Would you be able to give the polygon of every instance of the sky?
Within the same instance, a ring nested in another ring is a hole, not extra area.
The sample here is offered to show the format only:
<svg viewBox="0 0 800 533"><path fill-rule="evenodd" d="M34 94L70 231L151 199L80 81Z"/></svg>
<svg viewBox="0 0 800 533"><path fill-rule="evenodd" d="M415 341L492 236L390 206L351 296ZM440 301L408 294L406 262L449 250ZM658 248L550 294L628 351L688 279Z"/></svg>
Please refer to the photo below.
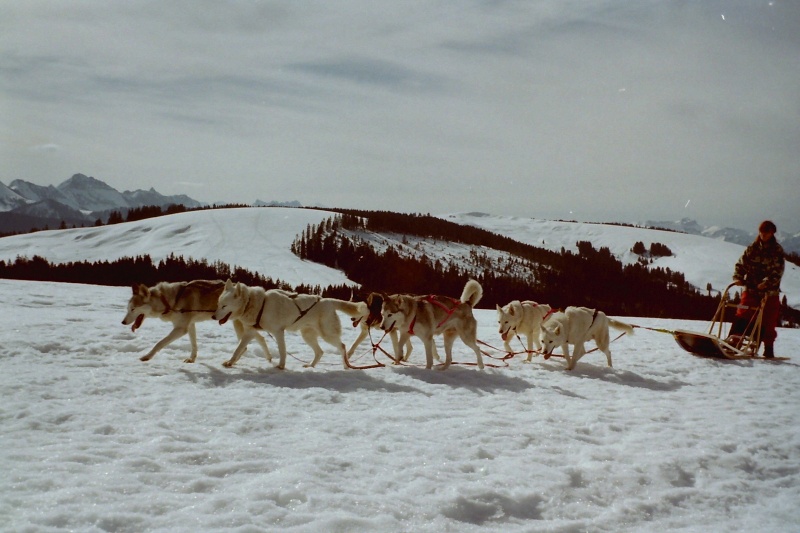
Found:
<svg viewBox="0 0 800 533"><path fill-rule="evenodd" d="M799 232L800 140L800 3L786 0L670 0L373 2L349 0L337 2L187 1L73 2L0 0L0 182L22 179L43 185L58 184L77 172L93 176L122 191L154 187L163 194L184 194L209 203L298 200L306 205L437 213L480 211L494 214L577 220L636 222L692 218L704 224L754 229L762 219L772 218L783 231Z"/></svg>

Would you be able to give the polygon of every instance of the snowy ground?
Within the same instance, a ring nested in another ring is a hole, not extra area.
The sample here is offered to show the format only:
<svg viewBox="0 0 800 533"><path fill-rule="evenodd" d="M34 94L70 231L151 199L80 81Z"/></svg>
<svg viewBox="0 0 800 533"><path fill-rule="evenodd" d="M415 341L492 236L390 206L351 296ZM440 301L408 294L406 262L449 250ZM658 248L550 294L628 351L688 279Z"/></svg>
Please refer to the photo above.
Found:
<svg viewBox="0 0 800 533"><path fill-rule="evenodd" d="M169 329L167 324L149 319L135 334L120 324L130 289L0 280L1 346L0 522L6 531L395 531L399 532L540 531L699 531L796 532L800 521L800 330L782 330L775 348L792 362L722 362L696 358L682 351L669 335L642 329L613 343L615 368L605 368L602 354L588 354L573 372L564 372L561 358L524 364L519 356L506 367L485 369L457 365L444 373L405 366L343 371L338 357L328 352L316 370L301 367L311 354L298 335L288 334L290 357L286 371L273 370L254 345L233 370L220 366L234 348L233 328L209 322L198 326L200 354L195 365L183 364L189 339L182 339L147 363L137 360ZM500 346L492 311L477 311L480 339ZM629 319L642 326L703 330L706 323ZM455 360L469 362L475 358L457 341ZM373 362L365 346L355 364ZM421 363L421 346L417 343L411 361ZM346 327L348 343L356 333Z"/></svg>

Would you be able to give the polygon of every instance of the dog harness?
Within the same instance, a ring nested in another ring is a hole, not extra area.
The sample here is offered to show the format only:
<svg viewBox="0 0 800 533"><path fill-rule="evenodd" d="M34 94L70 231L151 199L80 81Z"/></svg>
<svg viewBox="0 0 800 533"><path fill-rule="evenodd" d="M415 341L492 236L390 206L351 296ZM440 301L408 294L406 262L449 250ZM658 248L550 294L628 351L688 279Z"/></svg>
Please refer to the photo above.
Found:
<svg viewBox="0 0 800 533"><path fill-rule="evenodd" d="M319 298L310 306L304 310L300 308L300 307L295 300L298 294L294 294L289 297L296 307L299 313L298 317L293 321L292 325L296 323L301 319L314 307L319 303ZM255 323L252 327L256 329L263 329L260 325L267 299L265 294L263 301L262 299L262 304L257 315Z"/></svg>
<svg viewBox="0 0 800 533"><path fill-rule="evenodd" d="M446 312L446 317L436 326L436 330L448 321L458 306L462 304L460 300L454 298L443 296L429 295L417 300L418 305L426 302L436 306L442 309ZM416 312L409 327L408 333L413 335L415 331L413 331L416 321ZM440 297L450 301L453 307L448 307L440 301Z"/></svg>
<svg viewBox="0 0 800 533"><path fill-rule="evenodd" d="M542 323L546 321L550 316L556 312L556 310L552 308L542 317ZM534 307L539 307L540 304L534 301L527 300L520 303L523 304L528 304ZM506 335L512 330L511 325L505 332L501 332L501 334ZM516 328L513 328L514 329L516 332Z"/></svg>
<svg viewBox="0 0 800 533"><path fill-rule="evenodd" d="M177 305L185 289L186 289L187 283L183 282L185 283L181 283L180 287L176 295L175 300L173 305L170 305L162 293L160 297L165 309L162 315L166 315L173 311L173 307ZM178 309L174 309L175 311L180 312L185 312Z"/></svg>

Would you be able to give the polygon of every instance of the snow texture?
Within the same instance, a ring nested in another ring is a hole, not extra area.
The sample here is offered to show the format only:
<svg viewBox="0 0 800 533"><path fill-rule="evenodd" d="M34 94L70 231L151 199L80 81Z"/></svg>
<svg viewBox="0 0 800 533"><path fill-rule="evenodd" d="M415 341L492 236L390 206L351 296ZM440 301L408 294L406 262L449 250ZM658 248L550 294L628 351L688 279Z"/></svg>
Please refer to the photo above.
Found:
<svg viewBox="0 0 800 533"><path fill-rule="evenodd" d="M669 334L642 329L613 343L614 368L606 368L603 354L589 353L568 373L561 358L523 363L521 356L483 370L460 364L444 372L419 368L424 359L418 340L409 365L346 371L330 348L316 369L303 368L312 353L297 334L287 334L290 357L285 372L274 369L254 343L232 370L221 367L236 346L233 328L206 321L198 326L199 362L184 364L190 343L185 336L145 364L138 360L170 327L150 318L135 334L121 324L130 288L0 280L0 306L3 310L0 381L2 438L0 449L0 522L5 531L335 531L449 532L492 531L795 532L800 521L800 370L797 366L800 330L779 330L778 354L794 356L790 362L720 361L697 358L681 350ZM501 346L493 311L476 310L480 340ZM639 326L703 330L705 323L631 318ZM375 362L366 344L353 356L356 366ZM471 363L475 356L457 340L454 360ZM346 326L346 343L357 334Z"/></svg>

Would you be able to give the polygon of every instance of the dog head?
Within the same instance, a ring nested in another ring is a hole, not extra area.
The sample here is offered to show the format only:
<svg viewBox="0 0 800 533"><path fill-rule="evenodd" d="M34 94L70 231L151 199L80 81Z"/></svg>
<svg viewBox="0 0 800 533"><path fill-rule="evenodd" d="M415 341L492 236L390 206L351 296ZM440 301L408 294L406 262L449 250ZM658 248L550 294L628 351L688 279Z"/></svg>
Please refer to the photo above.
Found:
<svg viewBox="0 0 800 533"><path fill-rule="evenodd" d="M132 286L132 295L128 303L127 312L121 323L126 326L132 324L131 331L136 331L141 325L146 316L152 316L155 312L151 304L153 300L150 288L142 284L137 284Z"/></svg>
<svg viewBox="0 0 800 533"><path fill-rule="evenodd" d="M561 346L566 344L566 333L563 324L557 321L553 321L550 323L543 324L541 328L540 340L543 353L547 355L551 354L556 346Z"/></svg>
<svg viewBox="0 0 800 533"><path fill-rule="evenodd" d="M403 328L407 319L407 314L404 309L403 300L400 296L395 295L384 298L382 303L381 314L382 319L380 328L388 333L397 328Z"/></svg>
<svg viewBox="0 0 800 533"><path fill-rule="evenodd" d="M242 283L234 283L228 279L218 300L216 309L212 316L212 320L218 320L221 325L225 324L234 314L239 315L246 288Z"/></svg>
<svg viewBox="0 0 800 533"><path fill-rule="evenodd" d="M514 334L521 321L523 312L521 303L516 300L501 308L498 304L497 307L497 317L499 328L499 333L504 341L508 339L508 337Z"/></svg>

